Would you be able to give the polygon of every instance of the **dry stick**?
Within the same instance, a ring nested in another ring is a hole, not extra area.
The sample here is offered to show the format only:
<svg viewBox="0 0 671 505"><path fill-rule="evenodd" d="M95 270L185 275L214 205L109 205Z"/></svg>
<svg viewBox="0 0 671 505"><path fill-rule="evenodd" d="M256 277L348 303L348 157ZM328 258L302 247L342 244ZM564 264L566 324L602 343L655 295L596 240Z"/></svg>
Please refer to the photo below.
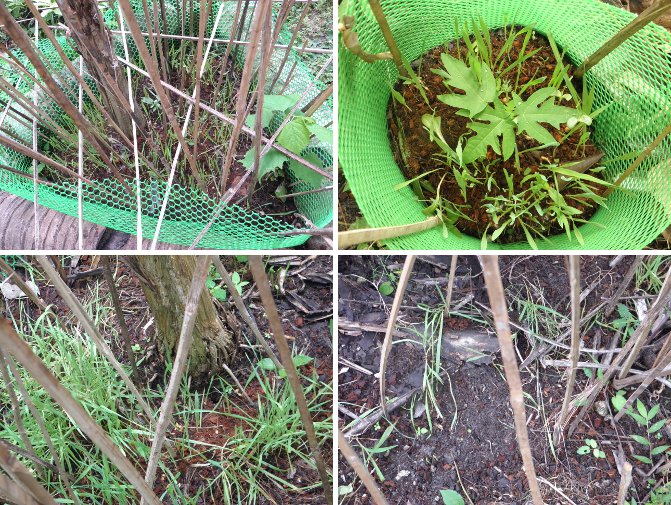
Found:
<svg viewBox="0 0 671 505"><path fill-rule="evenodd" d="M664 139L671 134L671 124L669 124L653 141L636 159L631 166L627 168L612 186L605 191L604 197L608 196L616 189L642 164L645 159L649 157Z"/></svg>
<svg viewBox="0 0 671 505"><path fill-rule="evenodd" d="M667 273L663 284L657 299L647 314L646 317L616 356L609 368L603 375L600 381L595 384L590 390L585 392L580 399L582 407L580 411L575 417L569 428L568 434L571 435L590 408L593 403L602 390L609 382L616 372L620 372L619 378L622 378L629 374L631 366L636 359L647 338L654 321L659 313L664 307L665 301L660 300L664 291L668 292L671 284L671 268ZM626 364L622 365L625 360L630 365L625 369Z"/></svg>
<svg viewBox="0 0 671 505"><path fill-rule="evenodd" d="M613 295L604 311L604 316L609 317L615 308L620 298L633 278L644 257L641 255L637 255L631 265L617 289L614 295Z"/></svg>
<svg viewBox="0 0 671 505"><path fill-rule="evenodd" d="M338 233L338 245L340 249L359 244L395 238L425 231L440 225L442 220L437 216L433 216L417 223L379 228L370 228L358 230L352 230Z"/></svg>
<svg viewBox="0 0 671 505"><path fill-rule="evenodd" d="M196 69L200 69L203 57L203 43L205 35L205 31L212 6L212 0L206 2L205 10L201 7L200 12L198 40L196 50ZM202 74L197 71L196 74L194 119L193 127L194 149L194 157L197 161L198 157L199 121L200 109L199 105L201 92L201 86Z"/></svg>
<svg viewBox="0 0 671 505"><path fill-rule="evenodd" d="M624 363L618 377L623 378L627 376L630 369L638 358L640 352L644 344L646 344L651 329L659 314L665 309L671 295L671 267L669 267L657 298L647 313L642 323L636 330L630 340L634 340L635 344Z"/></svg>
<svg viewBox="0 0 671 505"><path fill-rule="evenodd" d="M8 320L2 319L0 323L0 341L2 345L33 377L64 410L73 421L76 426L103 452L148 503L155 505L160 505L160 501L151 488L147 486L135 467L115 444L107 434L91 417L33 352L26 342L19 337ZM46 503L56 504L53 499L49 500L42 497L36 497ZM0 444L0 454L5 449Z"/></svg>
<svg viewBox="0 0 671 505"><path fill-rule="evenodd" d="M278 144L274 144L272 147L289 158L330 180L333 180L333 175L321 168L320 168ZM236 120L202 102L198 103L203 110L232 125L236 124ZM172 93L184 99L195 105L195 99L170 84L163 81L161 83L163 87ZM148 73L127 60L119 58L120 61L128 66L135 71L145 76L149 77ZM255 133L253 129L243 125L242 131L250 136L254 137ZM262 137L262 142L267 145L272 141L265 137Z"/></svg>
<svg viewBox="0 0 671 505"><path fill-rule="evenodd" d="M36 258L44 272L51 281L59 294L63 300L68 306L81 324L85 331L94 342L103 356L107 358L131 392L136 398L150 423L154 423L154 416L149 406L117 360L106 342L87 314L84 308L77 298L59 275L46 257L39 254Z"/></svg>
<svg viewBox="0 0 671 505"><path fill-rule="evenodd" d="M444 313L445 317L449 317L455 275L456 273L456 267L458 255L452 255L451 258L450 269L447 288Z"/></svg>
<svg viewBox="0 0 671 505"><path fill-rule="evenodd" d="M401 76L408 76L407 72L403 64L403 60L402 55L395 42L389 25L380 4L379 0L369 0L369 3L375 17L379 25L383 35L392 55L395 64Z"/></svg>
<svg viewBox="0 0 671 505"><path fill-rule="evenodd" d="M293 77L294 72L297 66L299 60L300 59L296 58L293 63L291 68L285 80L285 82L279 94L284 94L287 88ZM301 48L298 52L299 55L302 55L307 46L308 41L305 40Z"/></svg>
<svg viewBox="0 0 671 505"><path fill-rule="evenodd" d="M10 477L27 491L42 505L58 505L54 498L33 476L30 470L11 454L4 444L0 444L0 466Z"/></svg>
<svg viewBox="0 0 671 505"><path fill-rule="evenodd" d="M292 389L312 454L314 459L321 479L325 497L328 505L333 504L332 488L323 457L320 451L313 423L292 356L283 328L279 313L271 292L270 283L263 266L261 256L250 256L248 260L250 269L256 284L276 345L290 385Z"/></svg>
<svg viewBox="0 0 671 505"><path fill-rule="evenodd" d="M174 155L169 175L164 194L161 208L153 239L152 240L151 249L154 251L158 242L161 228L167 208L172 186L177 165L181 151L181 144L179 144ZM206 62L210 52L212 44L208 42L208 45L201 63L197 68L199 79L205 71ZM186 134L193 109L193 104L190 102L181 132L183 136ZM224 2L222 2L214 22L210 38L214 36L218 25L221 19L223 12ZM195 98L198 87L194 90L192 98ZM199 185L204 192L207 190L199 183Z"/></svg>
<svg viewBox="0 0 671 505"><path fill-rule="evenodd" d="M506 379L510 392L510 402L513 410L515 427L526 476L534 505L541 505L543 501L536 476L528 435L522 385L512 338L504 291L499 270L498 256L480 256L484 278L494 320L497 336L499 341Z"/></svg>
<svg viewBox="0 0 671 505"><path fill-rule="evenodd" d="M311 0L305 3L305 4L297 21L296 26L293 31L292 36L288 44L281 62L279 66L276 74L273 79L269 88L271 93L280 77L285 66L294 44L305 17L309 9Z"/></svg>
<svg viewBox="0 0 671 505"><path fill-rule="evenodd" d="M593 67L611 52L647 25L660 17L666 12L671 10L671 0L657 0L646 9L639 14L636 18L618 32L608 41L584 61L576 71L574 77L581 78L589 70Z"/></svg>
<svg viewBox="0 0 671 505"><path fill-rule="evenodd" d="M146 67L155 90L179 143L183 150L188 161L193 176L200 187L202 185L195 162L177 121L172 105L161 84L161 80L157 66L156 60L149 53L144 38L141 33L137 20L130 4L129 0L119 0L119 5L121 6L124 17L135 42L142 60Z"/></svg>
<svg viewBox="0 0 671 505"><path fill-rule="evenodd" d="M559 445L559 441L569 412L569 408L574 389L580 351L580 318L581 314L580 305L580 256L574 255L570 255L568 259L569 263L569 279L571 294L571 348L569 358L571 362L563 403L557 420L555 426L553 436L553 443L555 447Z"/></svg>
<svg viewBox="0 0 671 505"><path fill-rule="evenodd" d="M141 251L143 234L142 223L142 211L141 188L140 174L138 157L139 157L138 141L137 132L138 126L135 120L135 102L133 96L132 81L130 68L126 67L126 74L128 94L128 100L131 110L131 125L133 137L133 148L136 183L136 203L137 207L136 228L136 249ZM121 20L123 16L119 5L118 12L114 11L114 6L110 1L111 7L115 13L115 17L118 25L121 29L122 42L126 59L130 59L125 27Z"/></svg>
<svg viewBox="0 0 671 505"><path fill-rule="evenodd" d="M386 505L388 503L371 475L349 443L343 434L338 428L338 447L348 463L362 482L370 494L375 505Z"/></svg>
<svg viewBox="0 0 671 505"><path fill-rule="evenodd" d="M77 181L78 211L78 248L80 251L84 249L83 226L83 185L81 179ZM83 159L84 154L83 149L83 135L80 129L78 131L78 174L82 178L84 166ZM83 87L79 83L78 90L78 110L83 113ZM81 75L83 75L83 58L80 58L80 66L79 70Z"/></svg>
<svg viewBox="0 0 671 505"><path fill-rule="evenodd" d="M4 28L12 40L23 52L33 65L35 69L49 89L52 95L58 104L65 111L75 124L85 135L87 139L98 153L102 160L112 171L114 175L132 197L132 191L118 170L114 165L98 141L97 137L92 133L95 129L87 119L77 109L67 97L42 61L39 55L32 46L30 39L13 17L5 5L0 2L0 23L4 24Z"/></svg>
<svg viewBox="0 0 671 505"><path fill-rule="evenodd" d="M671 350L671 332L669 332L666 337L664 342L653 363L653 367L657 367L662 358L668 354Z"/></svg>
<svg viewBox="0 0 671 505"><path fill-rule="evenodd" d="M302 109L306 116L311 116L323 105L326 100L332 96L334 89L333 83L332 83L326 88L316 97Z"/></svg>
<svg viewBox="0 0 671 505"><path fill-rule="evenodd" d="M388 358L391 350L393 334L403 298L405 292L409 281L416 258L416 255L407 255L404 264L398 283L393 303L391 309L381 350L379 385L380 393L380 398L383 414L387 416L385 395L386 385L386 370L388 363Z"/></svg>
<svg viewBox="0 0 671 505"><path fill-rule="evenodd" d="M195 326L197 310L202 291L208 274L211 261L211 256L199 256L195 267L184 310L184 316L170 380L160 410L160 414L153 439L152 445L145 476L145 483L152 488L154 482L161 451L171 419L182 378L186 369L190 350L193 342L193 330Z"/></svg>
<svg viewBox="0 0 671 505"><path fill-rule="evenodd" d="M40 505L33 497L32 495L25 491L21 485L12 481L7 475L0 474L0 500L7 500L10 504L31 505Z"/></svg>
<svg viewBox="0 0 671 505"><path fill-rule="evenodd" d="M237 146L242 127L246 120L247 98L250 87L254 64L258 50L261 31L264 23L264 15L266 8L264 4L256 4L254 17L250 39L251 43L246 56L244 67L237 95L235 116L236 116L223 165L220 184L221 192L225 190L227 181Z"/></svg>
<svg viewBox="0 0 671 505"><path fill-rule="evenodd" d="M38 200L39 196L38 173L38 166L37 162L34 158L32 161L33 189L33 201L34 223L34 243L35 249L39 249L40 225L40 221L38 218ZM37 121L36 117L33 117L32 122L32 147L34 151L38 152L38 136ZM37 21L35 21L34 32L34 39L35 47L39 47L39 31ZM33 104L37 109L38 100L37 87L35 83L33 86Z"/></svg>
<svg viewBox="0 0 671 505"><path fill-rule="evenodd" d="M15 424L18 430L19 436L25 447L25 448L31 455L36 456L35 450L26 431L21 414L22 411L12 383L9 375L7 371L7 361L6 361L4 352L0 347L0 374L5 384L5 391L9 397ZM37 468L37 473L40 478L43 477L41 469Z"/></svg>
<svg viewBox="0 0 671 505"><path fill-rule="evenodd" d="M61 477L69 497L76 505L81 503L77 496L72 489L69 475L62 466L50 435L46 427L41 413L38 411L26 389L20 374L11 357L6 357L11 372L16 382L17 387L33 418L36 422L53 461L56 472ZM0 354L5 358L4 352L0 349Z"/></svg>
<svg viewBox="0 0 671 505"><path fill-rule="evenodd" d="M663 373L665 368L671 363L671 352L668 352L659 362L646 376L644 380L634 392L628 398L624 405L614 417L614 420L617 421L626 413L633 404L633 403L659 375Z"/></svg>
<svg viewBox="0 0 671 505"><path fill-rule="evenodd" d="M622 473L618 492L617 501L617 505L625 505L626 496L627 492L632 480L632 470L633 468L632 464L627 461L625 461L623 465Z"/></svg>
<svg viewBox="0 0 671 505"><path fill-rule="evenodd" d="M103 270L103 275L107 284L116 314L121 332L122 338L127 356L132 369L131 377L137 380L139 376L136 364L130 336L121 305L114 278L110 265L109 258L107 255L101 255L100 260Z"/></svg>
<svg viewBox="0 0 671 505"><path fill-rule="evenodd" d="M165 160L161 151L150 138L142 126L144 122L135 112L135 102L132 95L132 89L130 81L130 71L128 71L128 99L124 97L116 82L108 80L100 85L107 85L115 95L126 112L131 116L134 136L132 143L121 128L117 125L108 111L100 102L94 93L66 55L52 31L41 16L31 0L26 0L28 6L40 25L41 29L52 44L65 65L81 86L98 111L103 115L109 125L117 132L124 143L133 148L136 161L136 177L139 181L137 157L141 157L150 168L154 168L153 163L141 152L137 151L137 131L138 127L148 141L152 149L157 153L162 164L169 166ZM120 24L122 37L127 58L128 54L124 26ZM138 183L138 200L140 199L139 182ZM104 77L110 78L105 72Z"/></svg>
<svg viewBox="0 0 671 505"><path fill-rule="evenodd" d="M222 278L243 320L248 326L252 332L257 342L262 348L266 354L273 362L278 371L283 368L277 357L262 334L252 316L247 309L243 300L224 265L218 257L214 257L213 262L217 271Z"/></svg>
<svg viewBox="0 0 671 505"><path fill-rule="evenodd" d="M221 70L215 86L213 96L219 96L219 92L225 76L227 76L226 68L233 44L229 43L226 48L225 54L221 64ZM236 32L239 21L241 5L242 5L242 0L237 0L236 10L231 25L231 34L230 39L231 41L235 39Z"/></svg>
<svg viewBox="0 0 671 505"><path fill-rule="evenodd" d="M269 2L266 8L265 18L264 21L265 25L262 31L261 52L261 71L258 79L256 91L256 108L257 112L255 116L254 125L255 136L253 140L254 156L254 160L251 168L250 185L247 198L250 203L253 195L253 189L257 181L260 167L261 155L261 137L263 134L263 107L267 73L270 63L271 50L269 46L272 42L271 33L272 10Z"/></svg>
<svg viewBox="0 0 671 505"><path fill-rule="evenodd" d="M12 279L12 282L17 285L22 292L43 311L47 311L47 306L32 290L15 270L2 258L0 258L0 270L4 271L8 276L8 280Z"/></svg>

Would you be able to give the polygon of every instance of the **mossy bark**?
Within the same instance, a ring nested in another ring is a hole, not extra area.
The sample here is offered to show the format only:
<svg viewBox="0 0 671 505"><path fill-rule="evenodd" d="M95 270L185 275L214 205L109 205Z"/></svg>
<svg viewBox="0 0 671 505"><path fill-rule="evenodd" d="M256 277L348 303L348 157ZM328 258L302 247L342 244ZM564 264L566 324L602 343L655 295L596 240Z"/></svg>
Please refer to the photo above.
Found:
<svg viewBox="0 0 671 505"><path fill-rule="evenodd" d="M146 255L125 257L124 261L132 267L137 274L151 312L155 319L156 335L159 350L163 358L172 358L180 335L185 305L196 262L196 257L181 255L168 256ZM194 330L194 339L190 354L190 375L195 382L202 382L223 369L222 365L230 363L238 346L232 331L221 321L208 290L204 289L199 303Z"/></svg>

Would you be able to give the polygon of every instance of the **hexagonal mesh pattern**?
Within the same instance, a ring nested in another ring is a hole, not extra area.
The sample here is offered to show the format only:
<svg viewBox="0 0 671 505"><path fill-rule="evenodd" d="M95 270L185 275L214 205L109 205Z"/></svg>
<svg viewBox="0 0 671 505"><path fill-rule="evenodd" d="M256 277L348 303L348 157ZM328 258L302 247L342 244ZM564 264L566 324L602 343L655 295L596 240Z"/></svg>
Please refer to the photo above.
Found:
<svg viewBox="0 0 671 505"><path fill-rule="evenodd" d="M382 5L397 43L405 56L412 62L430 49L455 38L454 20L483 19L491 29L509 25L534 26L539 33L551 33L573 63L579 64L633 19L634 15L596 0L582 0L578 9L574 3L561 0L382 0ZM365 63L341 47L339 51L339 160L357 202L371 227L380 227L407 224L424 220L423 205L417 201L409 186L398 192L392 188L405 180L393 158L388 139L386 111L390 93L389 86L399 78L392 62ZM671 122L671 35L659 26L649 25L614 51L586 74L586 83L596 94L595 108L606 107L593 126L594 139L608 159L606 178L613 182L640 152ZM589 222L580 227L586 245L559 234L537 244L542 249L641 249L657 237L671 222L671 138L667 137L651 156L623 184L624 191L614 191ZM480 249L480 240L468 236L443 238L441 229L436 228L415 235L386 241L388 247L398 249ZM350 0L362 48L372 53L387 50L384 40L366 0ZM490 244L491 249L529 249L528 243Z"/></svg>
<svg viewBox="0 0 671 505"><path fill-rule="evenodd" d="M294 227L272 217L249 211L237 205L228 204L199 243L199 247L215 249L270 249L296 247L309 239L307 235L283 236L277 233L293 231ZM160 242L189 246L209 221L218 203L201 192L173 185L159 237ZM111 179L102 181L94 186L83 185L83 218L88 221L136 235L137 207L117 181ZM295 50L291 51L279 77L276 89L283 89L285 94L305 94L300 105L306 105L327 86L317 80ZM38 185L37 200L39 204L72 216L78 217L77 184L73 182L56 185ZM294 197L297 209L319 228L332 221L332 192L328 191ZM157 194L162 199L165 183L141 181L143 238L153 238L158 221L158 210L155 204ZM49 40L41 40L39 46L43 59L62 72L57 78L68 96L76 103L78 90L77 82L69 74ZM214 2L206 33L209 37L220 7L223 13L214 36L218 38L229 38L237 2ZM32 180L0 169L0 189L32 201L35 197ZM182 34L181 0L166 0L166 24L161 23L161 33ZM32 175L32 160L10 149L0 147L0 163ZM3 126L30 145L32 141L31 124L7 115ZM33 92L32 83L23 82L7 65L0 65L0 72L30 100ZM331 146L314 139L306 151L315 153L326 167L332 166ZM312 116L323 127L332 121L332 102L330 98ZM44 95L40 98L41 106L54 118L60 117L62 110ZM271 76L276 74L284 57L285 49L276 49L271 56ZM118 30L117 11L108 10L104 21L111 29ZM141 0L134 0L132 6L144 32L144 12ZM185 12L184 25L189 28L192 16L197 27L200 3L195 3L195 11ZM135 64L144 68L132 39L128 33L130 57ZM57 39L70 59L77 58L77 53L62 36ZM115 50L123 58L124 50L121 35L115 35ZM291 188L295 192L317 189L306 183L301 183ZM24 55L15 50L16 57L32 71L31 66ZM278 43L287 44L291 37L289 33L281 32ZM4 103L9 97L0 91L0 98ZM237 58L244 60L244 45ZM153 2L148 2L149 13L153 12ZM250 2L249 9L255 9L255 2ZM134 180L127 183L135 188ZM331 182L323 180L322 187Z"/></svg>

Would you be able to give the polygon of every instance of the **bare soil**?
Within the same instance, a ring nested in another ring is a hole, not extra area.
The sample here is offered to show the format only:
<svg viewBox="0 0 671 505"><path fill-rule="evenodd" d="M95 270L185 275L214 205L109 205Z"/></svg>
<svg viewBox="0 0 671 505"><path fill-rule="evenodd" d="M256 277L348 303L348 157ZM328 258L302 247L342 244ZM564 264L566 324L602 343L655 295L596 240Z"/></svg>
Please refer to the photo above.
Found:
<svg viewBox="0 0 671 505"><path fill-rule="evenodd" d="M436 397L444 418L433 415L433 430L419 435L415 428L429 428L425 414L411 422L410 401L351 442L361 455L359 444L372 448L391 421L396 427L384 445L396 447L375 459L384 477L379 483L389 502L398 505L426 505L440 503L440 490L453 489L477 504L524 504L530 500L514 429L508 389L498 353L491 364L476 365L459 359L444 360L445 383L437 388ZM537 361L521 371L524 390L529 395L525 402L536 473L552 485L540 484L546 502L587 504L614 504L620 479L613 454L620 446L634 467L635 496L639 504L650 490L645 476L651 469L631 457L641 451L630 439L631 434L645 435L644 430L626 416L616 423L592 409L574 435L553 450L547 441L564 396L565 380L561 369L540 366ZM348 256L339 258L339 319L362 324L385 326L393 296L381 296L375 285L392 279L402 267L403 256ZM350 414L360 415L380 405L378 380L372 375L378 371L383 333L364 331L359 334L340 331L339 342L339 370L339 428L355 423ZM568 279L563 257L551 256L501 256L501 269L512 321L517 321L519 314L511 300L516 296L534 300L564 315L569 314ZM399 328L424 320L418 305L438 306L441 302L437 290L445 291L450 258L433 256L418 258L401 308ZM626 256L616 267L608 266L613 257L585 256L581 262L582 289L595 285L583 304L584 313L614 294L632 259ZM418 345L401 343L393 345L387 372L388 398L394 398L421 385L424 356ZM453 304L472 294L475 302L489 306L480 269L474 256L459 256L453 298ZM339 486L354 484L354 492L343 498L345 504L369 504L371 499L342 456L339 460ZM585 329L584 344L591 348L607 347L613 334L593 327ZM659 419L668 417L671 405L668 391L653 389L642 401L662 405ZM606 454L605 460L576 454L586 437L595 439ZM446 326L488 331L492 330L459 316L446 321ZM521 360L533 350L527 338L518 331L516 341ZM589 380L581 370L575 392L584 390ZM658 443L669 443L671 433L665 429ZM608 404L614 390L608 389L600 399ZM370 371L370 375L353 368L350 362Z"/></svg>

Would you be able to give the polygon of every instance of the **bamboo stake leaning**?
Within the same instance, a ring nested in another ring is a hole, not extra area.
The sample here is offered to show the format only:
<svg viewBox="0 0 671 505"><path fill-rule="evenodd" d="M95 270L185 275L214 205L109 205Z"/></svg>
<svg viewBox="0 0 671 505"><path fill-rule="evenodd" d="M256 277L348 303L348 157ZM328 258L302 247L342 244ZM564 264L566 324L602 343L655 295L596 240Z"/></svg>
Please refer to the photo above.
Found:
<svg viewBox="0 0 671 505"><path fill-rule="evenodd" d="M28 492L42 505L58 505L53 497L33 476L29 469L22 464L18 459L11 454L4 444L0 444L0 466L12 479L15 482ZM0 333L0 338L3 336Z"/></svg>
<svg viewBox="0 0 671 505"><path fill-rule="evenodd" d="M569 275L571 306L571 336L570 365L568 373L568 379L563 402L558 418L555 425L552 441L555 447L559 445L559 441L564 427L565 422L568 416L571 399L574 389L580 351L580 318L581 314L580 305L580 257L576 255L571 255L568 257L569 267Z"/></svg>
<svg viewBox="0 0 671 505"><path fill-rule="evenodd" d="M112 351L94 324L77 298L60 276L58 274L46 256L38 255L36 258L46 275L52 283L61 297L82 325L85 331L94 342L96 346L104 357L108 360L139 403L150 424L155 423L154 415L150 407L114 355Z"/></svg>
<svg viewBox="0 0 671 505"><path fill-rule="evenodd" d="M150 505L161 505L161 502L150 487L146 485L133 463L131 463L103 429L99 426L33 352L26 342L24 342L14 330L11 323L5 319L0 319L0 341L2 345L41 385L53 400L58 403L71 418L74 423L109 459ZM55 501L48 496L37 498L43 502L55 505ZM0 455L6 450L0 444Z"/></svg>
<svg viewBox="0 0 671 505"><path fill-rule="evenodd" d="M342 432L338 428L338 447L341 452L350 466L355 472L370 494L375 505L387 505L388 503L376 483L374 479L345 437Z"/></svg>
<svg viewBox="0 0 671 505"><path fill-rule="evenodd" d="M605 57L636 33L646 26L660 17L666 12L671 10L671 0L657 0L642 12L626 26L617 33L608 41L584 61L576 71L573 77L582 78L587 71L593 67Z"/></svg>
<svg viewBox="0 0 671 505"><path fill-rule="evenodd" d="M392 34L391 29L381 6L379 0L369 0L370 7L379 25L386 42L389 48L395 64L401 76L409 76L403 64L403 58L401 53L397 46Z"/></svg>
<svg viewBox="0 0 671 505"><path fill-rule="evenodd" d="M51 437L45 425L42 415L37 409L26 389L22 378L12 358L8 356L0 349L0 355L4 358L7 363L21 395L35 421L38 427L53 461L56 473L61 477L64 486L72 502L78 505L81 503L71 486L71 477L64 469L59 458Z"/></svg>
<svg viewBox="0 0 671 505"><path fill-rule="evenodd" d="M369 228L357 230L352 230L338 233L338 245L341 249L355 245L400 237L429 230L441 224L441 220L439 216L433 216L420 222L402 225L378 228Z"/></svg>
<svg viewBox="0 0 671 505"><path fill-rule="evenodd" d="M404 264L398 283L393 303L391 309L382 346L381 352L379 384L380 388L380 398L382 410L385 416L387 416L387 406L385 398L386 388L386 371L389 355L391 350L393 334L403 298L416 258L416 255L407 255Z"/></svg>
<svg viewBox="0 0 671 505"><path fill-rule="evenodd" d="M171 419L182 378L186 369L190 349L193 342L193 330L195 326L198 305L207 277L212 258L208 256L198 256L187 298L184 311L184 316L172 370L165 396L160 408L160 413L153 439L144 480L148 486L153 487L161 451L166 437L167 430L171 423Z"/></svg>
<svg viewBox="0 0 671 505"><path fill-rule="evenodd" d="M249 256L249 267L257 286L280 357L285 369L288 381L294 394L302 422L305 429L307 439L321 479L325 497L328 505L332 505L333 501L331 481L327 472L324 459L321 453L316 435L312 418L308 406L284 331L279 313L271 292L269 281L262 263L262 256Z"/></svg>
<svg viewBox="0 0 671 505"><path fill-rule="evenodd" d="M103 270L103 276L108 287L116 314L124 345L128 361L130 362L132 371L131 377L138 381L139 375L136 364L130 336L121 305L114 278L111 268L108 255L101 255L100 259Z"/></svg>
<svg viewBox="0 0 671 505"><path fill-rule="evenodd" d="M445 317L449 317L451 304L454 281L456 270L458 255L451 255L450 269L445 303L445 309L444 313Z"/></svg>
<svg viewBox="0 0 671 505"><path fill-rule="evenodd" d="M494 320L497 336L499 341L506 379L510 392L510 401L513 411L515 427L526 476L534 505L542 505L543 501L535 471L533 456L531 451L526 423L526 418L522 385L513 342L503 286L502 284L497 256L487 255L489 256L480 256L484 278Z"/></svg>
<svg viewBox="0 0 671 505"><path fill-rule="evenodd" d="M24 490L22 486L12 480L7 476L0 474L0 499L7 500L11 503L14 503L24 505L40 505L31 494Z"/></svg>

